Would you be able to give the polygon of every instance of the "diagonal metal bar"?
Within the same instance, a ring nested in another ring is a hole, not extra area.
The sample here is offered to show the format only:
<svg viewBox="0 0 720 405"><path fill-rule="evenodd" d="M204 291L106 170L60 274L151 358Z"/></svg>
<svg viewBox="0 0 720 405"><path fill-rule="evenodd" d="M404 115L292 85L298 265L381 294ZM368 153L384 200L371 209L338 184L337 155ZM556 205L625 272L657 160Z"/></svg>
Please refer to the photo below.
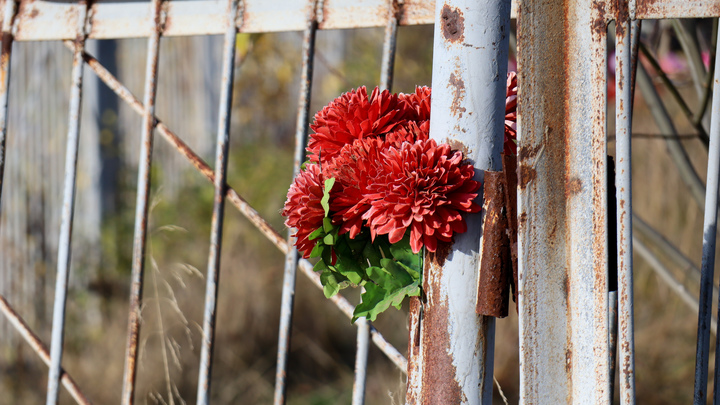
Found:
<svg viewBox="0 0 720 405"><path fill-rule="evenodd" d="M616 159L617 163L616 180L617 214L618 296L619 364L620 375L619 379L621 404L635 404L635 384L633 300L633 267L631 177L631 161L632 75L631 26L629 5L627 1L617 1L616 12L616 89L617 101L615 109L616 117Z"/></svg>
<svg viewBox="0 0 720 405"><path fill-rule="evenodd" d="M164 19L162 7L163 0L152 0L151 6L155 28L148 40L148 49L146 65L145 87L140 157L139 161L133 251L127 343L121 402L124 405L132 405L134 401L135 382L137 369L138 341L140 332L144 268L148 214L153 142L153 134L155 126L155 98L156 94L159 45L164 23Z"/></svg>
<svg viewBox="0 0 720 405"><path fill-rule="evenodd" d="M710 326L712 307L712 287L714 283L715 251L716 246L717 216L720 167L720 69L716 68L714 74L714 87L711 113L710 142L707 171L707 182L705 196L701 274L700 293L699 297L700 307L698 319L695 377L694 394L694 403L697 405L706 403L710 334ZM720 385L720 373L718 369L717 362L720 358L717 352L720 347L716 340L715 370L713 403L718 404L718 389ZM716 53L716 67L720 58L720 53Z"/></svg>
<svg viewBox="0 0 720 405"><path fill-rule="evenodd" d="M296 126L293 179L299 174L301 165L304 160L308 134L309 112L312 83L316 32L318 28L318 16L322 16L323 0L310 0L303 43L302 68ZM292 247L286 255L282 291L277 360L274 399L274 405L282 405L286 403L287 380L287 360L289 351L296 278L296 272L300 256L294 245L294 240L292 236L288 236L288 244ZM295 230L290 229L289 235Z"/></svg>
<svg viewBox="0 0 720 405"><path fill-rule="evenodd" d="M283 236L276 230L235 190L228 185L226 189L226 198L266 237L285 255L290 250L290 246ZM83 53L83 57L88 65L108 87L112 90L138 114L144 114L144 108L142 104L116 77L100 64L98 60L88 53ZM157 132L183 156L204 176L212 183L214 183L214 173L210 166L160 120L155 116ZM370 331L372 340L391 361L405 374L407 369L407 360L397 349L392 346L374 326L370 325ZM319 275L312 270L312 263L302 258L299 262L299 269L322 291ZM350 320L353 315L354 307L342 295L337 295L330 299ZM65 45L72 49L72 41L64 41Z"/></svg>
<svg viewBox="0 0 720 405"><path fill-rule="evenodd" d="M49 369L46 405L55 405L58 399L64 338L65 316L69 272L71 257L71 245L75 198L81 106L83 69L84 65L82 55L85 46L87 9L88 5L86 0L80 0L77 19L77 38L74 45L74 51L68 133L65 162L65 175L63 191L63 202L60 232L58 243L58 255L52 329L51 336L51 362Z"/></svg>
<svg viewBox="0 0 720 405"><path fill-rule="evenodd" d="M2 295L0 295L0 311L7 317L10 322L45 364L49 366L51 363L49 351L45 345L35 333L34 333L23 319ZM65 387L76 402L81 405L90 405L91 403L80 389L76 383L68 373L61 368L60 373L60 380Z"/></svg>
<svg viewBox="0 0 720 405"><path fill-rule="evenodd" d="M231 122L232 98L234 78L234 67L237 32L236 20L239 6L239 0L228 0L228 18L224 44L224 54L218 124L216 159L214 178L214 203L211 230L210 252L209 252L205 303L197 400L197 405L208 405L210 398L211 375L217 306L218 284L220 265L225 198L227 164L228 160L229 137Z"/></svg>
<svg viewBox="0 0 720 405"><path fill-rule="evenodd" d="M17 3L14 1L6 0L3 10L2 37L2 42L0 54L0 209L2 206L2 195L4 172L6 149L7 123L7 119L9 92L9 84L11 60L11 55L14 38L12 32L13 23L17 7Z"/></svg>

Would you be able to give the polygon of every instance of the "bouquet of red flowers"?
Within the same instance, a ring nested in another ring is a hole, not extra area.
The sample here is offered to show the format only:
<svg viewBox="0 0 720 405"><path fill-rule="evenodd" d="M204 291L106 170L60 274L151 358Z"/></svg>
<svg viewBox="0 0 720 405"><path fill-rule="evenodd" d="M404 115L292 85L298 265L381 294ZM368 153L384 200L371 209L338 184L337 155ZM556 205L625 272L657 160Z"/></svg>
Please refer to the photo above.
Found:
<svg viewBox="0 0 720 405"><path fill-rule="evenodd" d="M369 97L364 86L340 96L316 114L307 150L309 159L290 187L283 211L287 226L295 229L296 246L304 258L320 258L313 270L320 272L325 295L329 298L348 286L363 286L362 301L355 309L353 321L362 315L372 320L391 305L399 308L405 296L419 296L423 264L422 250L436 251L440 243L451 243L454 234L467 231L463 213L478 212L482 207L475 202L481 184L473 179L474 169L461 152L428 138L431 88L419 86L413 94L393 94L376 88ZM506 149L516 144L511 140Z"/></svg>

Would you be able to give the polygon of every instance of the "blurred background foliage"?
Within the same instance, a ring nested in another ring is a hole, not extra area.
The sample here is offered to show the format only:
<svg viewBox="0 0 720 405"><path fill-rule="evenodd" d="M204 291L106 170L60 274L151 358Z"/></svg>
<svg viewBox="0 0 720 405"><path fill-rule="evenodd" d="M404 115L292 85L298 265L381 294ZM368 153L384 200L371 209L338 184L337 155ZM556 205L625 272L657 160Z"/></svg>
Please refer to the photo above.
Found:
<svg viewBox="0 0 720 405"><path fill-rule="evenodd" d="M101 85L97 89L103 108L92 115L99 135L97 149L102 159L86 173L104 173L87 187L79 186L79 195L98 194L102 212L87 227L98 226L97 238L75 238L72 284L69 296L64 365L95 404L115 403L119 401L125 347L135 195L139 119ZM136 403L193 403L195 395L213 192L213 187L157 135L155 143L138 385ZM290 183L300 71L301 33L238 35L228 182L278 230L285 230L280 213ZM215 404L266 404L272 401L284 257L229 203L226 210L212 392ZM636 255L636 370L639 403L688 403L692 395L696 316L643 259ZM289 405L350 403L355 350L355 328L304 276L298 275L288 376ZM699 266L702 214L668 152L668 134L656 122L642 90L637 91L634 111L633 196L635 213L653 226ZM207 161L213 163L221 39L163 38L157 114ZM311 111L316 111L343 92L362 85L373 87L379 82L383 29L318 32ZM703 180L708 152L670 91L673 87L694 112L702 108L690 60L677 38L682 29L667 21L644 23L643 41L670 79L670 87L644 58L647 68L693 168ZM11 328L0 329L0 404L40 404L45 396L46 368ZM415 86L431 84L432 26L418 26L399 28L394 91L412 92ZM48 243L47 253L32 267L16 265L34 283L27 299L18 300L17 308L43 340L49 342L54 260L53 245ZM142 95L145 39L98 42L97 55L137 95ZM510 404L518 401L518 359L517 316L513 310L510 316L497 322L495 375ZM373 346L370 351L367 391L367 404L404 404L405 376ZM384 313L375 325L402 353L407 348L407 309ZM712 21L699 21L685 26L707 72L712 60ZM690 269L674 263L662 249L652 245L650 250L660 257L679 281L694 293L699 289ZM8 185L3 192L3 227L15 214L8 202L13 196L33 202L37 190L18 191ZM69 58L60 44L55 44L61 59L43 59L47 69L66 69L69 81ZM613 133L613 77L609 74L609 133ZM0 250L7 261L17 250L5 238ZM48 131L63 144L63 119L58 119L58 131ZM45 233L56 233L56 218L48 217ZM21 284L6 276L5 292ZM89 211L80 206L76 215L80 219ZM56 89L69 87L60 77ZM60 402L72 403L64 391ZM504 403L496 388L495 403ZM47 191L48 202L58 190ZM62 101L67 90L56 91ZM46 182L59 181L48 174ZM81 225L75 232L86 235ZM358 301L351 291L348 299Z"/></svg>

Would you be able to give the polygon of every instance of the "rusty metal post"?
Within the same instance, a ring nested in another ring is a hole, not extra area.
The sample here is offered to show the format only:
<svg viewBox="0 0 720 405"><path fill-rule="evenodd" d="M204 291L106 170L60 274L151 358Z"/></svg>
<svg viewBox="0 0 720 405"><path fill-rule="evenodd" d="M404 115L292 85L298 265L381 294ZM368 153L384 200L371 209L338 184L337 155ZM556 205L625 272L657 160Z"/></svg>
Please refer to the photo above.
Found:
<svg viewBox="0 0 720 405"><path fill-rule="evenodd" d="M608 338L607 190L606 101L607 11L611 2L592 0L570 0L566 2L544 2L520 0L518 15L518 66L519 188L518 192L519 244L520 404L610 404Z"/></svg>
<svg viewBox="0 0 720 405"><path fill-rule="evenodd" d="M225 35L223 65L218 124L216 159L214 178L214 203L211 230L211 240L206 279L206 291L199 377L197 400L197 405L207 405L210 401L210 389L216 314L222 240L223 221L225 204L226 178L230 132L234 75L236 41L238 28L236 22L240 0L228 0L228 13L227 30Z"/></svg>
<svg viewBox="0 0 720 405"><path fill-rule="evenodd" d="M147 232L153 141L155 122L154 118L159 48L160 39L164 23L162 6L163 0L152 0L150 9L155 29L148 40L148 47L146 67L143 120L139 161L133 249L133 255L130 292L130 304L126 353L121 402L124 405L133 405L134 397L141 318L144 266Z"/></svg>
<svg viewBox="0 0 720 405"><path fill-rule="evenodd" d="M58 400L63 350L65 322L65 314L69 274L71 259L71 247L74 212L76 183L82 91L82 80L84 63L82 57L84 51L88 10L88 4L85 0L81 0L78 6L77 25L77 34L74 51L68 133L66 148L65 173L63 192L63 202L60 231L58 243L58 255L54 304L53 309L53 317L48 385L46 400L46 405L55 405Z"/></svg>
<svg viewBox="0 0 720 405"><path fill-rule="evenodd" d="M308 4L307 19L303 45L302 68L296 126L294 163L293 178L297 176L300 172L301 165L304 160L308 134L310 100L311 94L316 33L318 26L318 17L322 15L323 0L310 0ZM294 245L294 238L288 237L289 250L286 254L284 271L279 332L274 401L274 405L281 405L285 403L287 368L287 359L289 351L296 278L298 263L300 256Z"/></svg>
<svg viewBox="0 0 720 405"><path fill-rule="evenodd" d="M616 104L615 108L616 122L616 164L617 238L618 304L619 364L619 384L621 404L627 405L635 403L634 326L632 221L631 152L632 89L631 80L633 74L632 65L631 28L631 12L628 0L616 1L615 33L616 45Z"/></svg>
<svg viewBox="0 0 720 405"><path fill-rule="evenodd" d="M467 215L468 232L456 236L452 247L439 247L437 252L426 255L423 282L424 298L412 302L407 399L407 404L489 404L492 400L495 319L475 314L478 270L481 257L482 214ZM467 0L448 0L436 2L430 137L440 142L445 142L462 151L477 169L476 179L481 180L483 170L501 171L505 106L507 62L509 44L510 0L497 0L482 2Z"/></svg>
<svg viewBox="0 0 720 405"><path fill-rule="evenodd" d="M12 32L14 18L16 13L17 5L16 0L6 0L2 16L2 43L0 57L0 207L2 207L2 194L6 151L7 119L9 92L9 84L12 46L14 38Z"/></svg>

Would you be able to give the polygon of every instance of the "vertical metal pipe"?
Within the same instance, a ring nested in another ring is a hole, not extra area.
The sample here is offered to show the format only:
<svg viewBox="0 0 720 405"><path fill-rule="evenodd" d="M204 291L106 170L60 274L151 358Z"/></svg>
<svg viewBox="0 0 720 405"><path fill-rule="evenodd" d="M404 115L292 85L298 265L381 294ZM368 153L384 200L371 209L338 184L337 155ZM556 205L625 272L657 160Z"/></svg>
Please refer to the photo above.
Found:
<svg viewBox="0 0 720 405"><path fill-rule="evenodd" d="M352 405L363 405L365 402L365 390L367 371L367 365L369 342L369 321L364 317L359 317L355 323L357 327L357 344L355 370L352 399Z"/></svg>
<svg viewBox="0 0 720 405"><path fill-rule="evenodd" d="M700 290L695 379L694 404L705 404L708 370L710 332L715 258L717 219L717 212L720 166L720 69L715 68L713 95L711 115L710 139L705 200ZM718 404L718 390L720 382L720 374L718 370L717 362L720 358L717 352L719 347L716 341L716 366L714 380L713 404ZM715 67L720 66L720 53L716 52Z"/></svg>
<svg viewBox="0 0 720 405"><path fill-rule="evenodd" d="M318 27L318 16L322 14L322 0L310 0L308 6L308 15L303 44L302 67L296 127L293 178L297 176L300 171L300 166L304 160L308 134L310 100L311 94L316 31ZM286 398L287 357L289 352L297 268L300 255L294 245L294 238L288 236L288 243L291 248L286 255L283 282L279 331L274 401L274 405L284 405ZM291 229L289 233L291 234L295 231Z"/></svg>
<svg viewBox="0 0 720 405"><path fill-rule="evenodd" d="M71 245L74 210L80 123L83 69L84 63L82 57L85 43L86 31L87 2L83 0L78 4L78 23L73 62L71 95L65 165L65 174L63 190L63 204L61 218L61 225L58 243L58 253L55 295L53 309L53 319L51 339L51 363L49 367L48 388L46 399L46 405L52 405L57 404L61 374L61 365L63 350L67 288L71 256Z"/></svg>
<svg viewBox="0 0 720 405"><path fill-rule="evenodd" d="M394 66L395 60L397 31L401 10L397 0L390 0L390 6L388 12L388 18L385 30L385 34L383 46L382 65L380 84L381 89L392 89L394 74Z"/></svg>
<svg viewBox="0 0 720 405"><path fill-rule="evenodd" d="M618 1L616 12L616 104L615 108L616 118L616 178L618 250L618 306L619 342L620 398L622 404L634 404L635 400L633 294L633 271L631 162L632 76L632 63L630 11L628 1Z"/></svg>
<svg viewBox="0 0 720 405"><path fill-rule="evenodd" d="M365 317L361 317L356 321L357 331L357 344L355 370L352 403L354 405L363 405L365 401L367 366L370 329L369 323ZM392 90L393 73L395 58L397 30L398 22L399 6L395 0L391 0L388 12L388 19L385 31L381 69L381 77L380 88L383 90Z"/></svg>
<svg viewBox="0 0 720 405"><path fill-rule="evenodd" d="M0 209L2 206L2 195L4 172L6 150L7 120L9 93L9 84L11 60L11 55L14 38L12 32L13 23L16 12L17 5L15 0L6 0L3 11L2 34L2 44L0 56Z"/></svg>
<svg viewBox="0 0 720 405"><path fill-rule="evenodd" d="M146 66L143 121L139 162L135 220L133 248L133 256L130 293L130 303L126 349L126 354L121 401L122 405L132 405L134 401L134 395L137 367L138 343L140 332L144 266L146 242L153 143L155 101L160 37L163 29L162 0L152 0L151 9L155 29L149 39Z"/></svg>
<svg viewBox="0 0 720 405"><path fill-rule="evenodd" d="M219 107L216 159L214 178L214 204L211 229L211 239L208 263L206 291L200 365L197 400L198 405L209 405L211 378L211 372L215 331L219 274L220 270L223 222L226 190L226 178L231 120L235 54L237 33L238 28L236 22L240 0L228 0L228 13L227 30L225 35L221 91Z"/></svg>
<svg viewBox="0 0 720 405"><path fill-rule="evenodd" d="M571 0L564 2L519 1L518 20L518 172L518 226L520 369L520 403L610 404L608 346L608 291L606 95L607 47L606 2L600 3L590 0Z"/></svg>
<svg viewBox="0 0 720 405"><path fill-rule="evenodd" d="M510 1L502 0L479 2L468 0L436 1L434 38L430 137L461 150L476 168L476 179L482 180L483 170L501 170L502 164L500 156L503 146L507 64L509 47ZM494 319L475 314L478 269L481 258L480 248L484 213L467 215L468 232L456 236L450 251L427 254L425 258L423 289L426 297L420 304L412 306L423 315L411 317L419 320L419 336L412 330L409 344L414 346L409 359L407 404L449 403L458 404L491 404L493 391Z"/></svg>

